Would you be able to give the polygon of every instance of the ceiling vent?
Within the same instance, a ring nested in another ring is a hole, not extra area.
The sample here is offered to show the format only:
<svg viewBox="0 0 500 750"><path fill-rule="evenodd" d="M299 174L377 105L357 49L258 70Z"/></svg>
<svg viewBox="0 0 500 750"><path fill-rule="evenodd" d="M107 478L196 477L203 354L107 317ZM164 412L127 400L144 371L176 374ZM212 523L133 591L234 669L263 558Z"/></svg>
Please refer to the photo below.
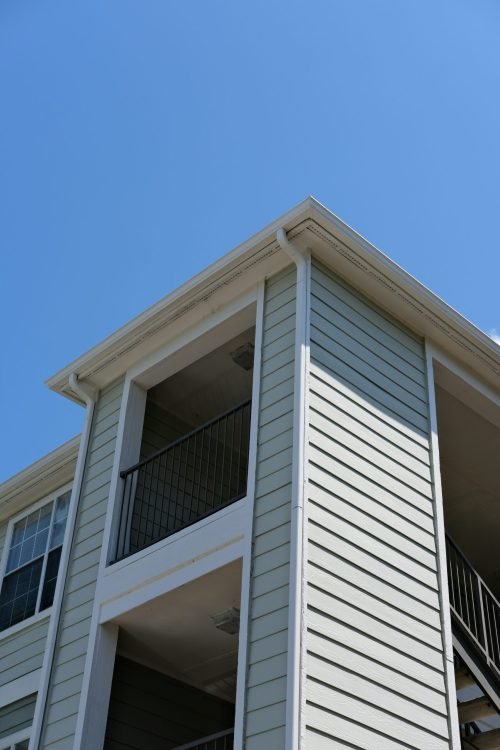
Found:
<svg viewBox="0 0 500 750"><path fill-rule="evenodd" d="M240 618L240 610L236 608L229 608L211 616L211 618L214 623L215 627L222 631L231 635L235 635L239 632Z"/></svg>
<svg viewBox="0 0 500 750"><path fill-rule="evenodd" d="M234 363L249 372L253 367L254 355L254 345L250 341L229 353Z"/></svg>

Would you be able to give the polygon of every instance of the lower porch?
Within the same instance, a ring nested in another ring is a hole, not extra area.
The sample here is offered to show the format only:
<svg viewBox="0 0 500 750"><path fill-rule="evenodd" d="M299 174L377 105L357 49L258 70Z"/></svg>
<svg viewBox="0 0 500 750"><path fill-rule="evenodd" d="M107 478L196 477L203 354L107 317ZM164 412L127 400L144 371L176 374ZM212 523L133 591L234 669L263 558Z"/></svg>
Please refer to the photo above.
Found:
<svg viewBox="0 0 500 750"><path fill-rule="evenodd" d="M114 620L119 630L103 750L233 750L239 634L239 613L241 589L241 559L125 613Z"/></svg>

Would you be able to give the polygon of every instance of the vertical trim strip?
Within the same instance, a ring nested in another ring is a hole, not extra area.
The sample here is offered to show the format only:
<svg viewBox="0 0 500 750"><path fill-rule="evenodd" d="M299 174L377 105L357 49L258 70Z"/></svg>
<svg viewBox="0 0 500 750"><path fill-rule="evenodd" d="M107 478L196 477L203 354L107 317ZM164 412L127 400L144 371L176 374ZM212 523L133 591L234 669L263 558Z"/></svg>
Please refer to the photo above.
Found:
<svg viewBox="0 0 500 750"><path fill-rule="evenodd" d="M426 339L425 347L431 452L431 462L433 482L434 506L434 520L437 554L437 569L439 588L440 610L443 644L443 653L446 689L446 696L448 704L448 722L451 746L452 750L460 750L461 746L455 681L451 623L446 556L445 529L440 464L437 418L433 364L433 351L431 343Z"/></svg>
<svg viewBox="0 0 500 750"><path fill-rule="evenodd" d="M99 624L100 608L99 586L110 552L110 542L116 509L121 497L120 491L122 486L119 474L124 455L128 457L131 453L134 461L139 453L143 422L146 394L130 380L125 380L122 392L115 447L110 483L110 490L102 543L99 567L97 575L93 609L88 639L88 645L81 688L78 715L76 720L74 746L75 750L87 747L97 750L103 745L113 673L117 636L109 637ZM105 679L101 666L102 660L108 665L108 672ZM96 726L105 727L99 739L95 730Z"/></svg>
<svg viewBox="0 0 500 750"><path fill-rule="evenodd" d="M304 562L304 508L306 476L305 471L305 448L307 417L307 407L306 392L308 377L309 354L308 349L308 309L310 278L310 255L302 255L302 262L296 262L297 273L296 288L296 311L294 393L294 407L292 477L291 535L290 562L290 579L288 627L287 691L285 749L296 750L299 746L302 724L302 684L304 679L302 659L304 616L303 584Z"/></svg>
<svg viewBox="0 0 500 750"><path fill-rule="evenodd" d="M85 422L79 449L65 536L59 567L60 574L57 579L47 637L46 646L33 721L29 746L29 750L38 750L40 743L47 702L49 684L53 666L53 661L58 630L59 630L62 602L67 580L70 554L76 530L76 518L82 492L84 475L88 456L88 452L95 411L95 400L89 400L85 417Z"/></svg>
<svg viewBox="0 0 500 750"><path fill-rule="evenodd" d="M250 444L246 504L245 514L246 520L244 528L245 532L244 553L242 571L239 639L234 734L234 748L243 748L245 724L248 642L252 553L253 527L257 462L257 444L259 424L259 410L261 379L261 370L264 315L265 281L258 286L257 298L254 367L252 389L252 402Z"/></svg>

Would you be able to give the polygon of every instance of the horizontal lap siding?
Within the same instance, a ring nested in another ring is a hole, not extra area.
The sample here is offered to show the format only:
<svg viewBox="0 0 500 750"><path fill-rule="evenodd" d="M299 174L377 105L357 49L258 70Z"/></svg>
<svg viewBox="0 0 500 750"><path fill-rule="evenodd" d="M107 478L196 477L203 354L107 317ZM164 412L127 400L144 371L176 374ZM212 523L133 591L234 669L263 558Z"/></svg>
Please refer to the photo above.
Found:
<svg viewBox="0 0 500 750"><path fill-rule="evenodd" d="M267 283L265 295L257 457L257 468L253 536L253 550L248 640L248 666L245 725L245 747L249 750L272 750L284 747L287 659L291 502L295 311L295 271L289 269Z"/></svg>
<svg viewBox="0 0 500 750"><path fill-rule="evenodd" d="M28 728L31 727L33 719L36 701L36 693L35 693L5 706L0 709L0 740Z"/></svg>
<svg viewBox="0 0 500 750"><path fill-rule="evenodd" d="M0 686L20 678L42 667L49 621L48 618L26 627L14 634L0 641Z"/></svg>
<svg viewBox="0 0 500 750"><path fill-rule="evenodd" d="M234 727L234 706L230 703L117 655L113 678L104 750L170 750L183 744Z"/></svg>
<svg viewBox="0 0 500 750"><path fill-rule="evenodd" d="M41 748L68 750L72 749L87 649L108 499L123 386L122 380L102 390L97 406L91 436L90 447L76 523L75 535L71 546L68 574L65 587L41 743Z"/></svg>
<svg viewBox="0 0 500 750"><path fill-rule="evenodd" d="M308 520L306 734L307 747L322 748L354 747L375 750L402 748L442 750L449 747L437 570L424 351L422 342L317 265L313 265L311 288L311 337Z"/></svg>

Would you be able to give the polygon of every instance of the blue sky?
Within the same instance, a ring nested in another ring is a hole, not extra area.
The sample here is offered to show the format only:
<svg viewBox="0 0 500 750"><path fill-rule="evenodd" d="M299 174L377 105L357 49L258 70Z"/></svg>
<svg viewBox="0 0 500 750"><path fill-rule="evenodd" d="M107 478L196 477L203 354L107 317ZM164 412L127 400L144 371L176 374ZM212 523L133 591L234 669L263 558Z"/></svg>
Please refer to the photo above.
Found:
<svg viewBox="0 0 500 750"><path fill-rule="evenodd" d="M311 193L483 330L500 330L498 224L500 171L500 5L497 0L255 0L245 3L232 0L80 0L2 0L0 11L0 213L2 354L0 479L7 478L81 430L84 410L47 390L44 380L172 289Z"/></svg>

